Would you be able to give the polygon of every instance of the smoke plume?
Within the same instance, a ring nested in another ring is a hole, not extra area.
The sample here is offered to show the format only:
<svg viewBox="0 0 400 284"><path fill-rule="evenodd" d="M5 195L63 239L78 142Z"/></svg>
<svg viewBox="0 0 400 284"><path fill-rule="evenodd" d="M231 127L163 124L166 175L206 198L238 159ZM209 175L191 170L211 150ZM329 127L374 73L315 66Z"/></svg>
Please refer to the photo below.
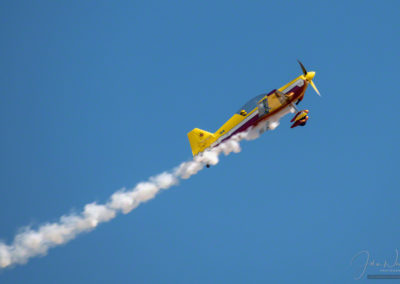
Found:
<svg viewBox="0 0 400 284"><path fill-rule="evenodd" d="M36 229L27 228L15 236L13 242L9 245L0 241L0 269L12 266L18 264L23 264L33 257L45 255L49 249L66 243L75 238L81 233L88 232L94 229L100 224L111 220L116 217L118 213L127 214L144 202L151 200L161 191L178 184L180 179L187 179L194 175L204 168L205 165L216 165L219 161L219 156L221 153L228 155L233 152L237 153L241 151L239 143L242 140L252 140L258 138L261 132L266 131L266 125L269 129L273 129L279 125L279 119L291 110L290 106L267 121L245 132L240 133L215 147L202 153L193 158L193 160L182 163L171 171L164 172L155 176L151 177L148 181L139 183L131 189L123 189L114 193L105 204L90 203L84 206L83 210L78 214L64 215L56 223L47 223L42 225Z"/></svg>

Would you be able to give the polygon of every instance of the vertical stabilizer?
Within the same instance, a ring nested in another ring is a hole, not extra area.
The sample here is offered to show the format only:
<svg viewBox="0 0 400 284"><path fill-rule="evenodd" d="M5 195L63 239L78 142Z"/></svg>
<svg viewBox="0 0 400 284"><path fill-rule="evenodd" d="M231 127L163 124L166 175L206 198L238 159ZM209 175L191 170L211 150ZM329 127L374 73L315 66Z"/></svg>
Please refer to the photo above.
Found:
<svg viewBox="0 0 400 284"><path fill-rule="evenodd" d="M214 135L212 133L196 128L194 129L188 133L188 137L192 151L193 156L197 155L200 152L205 151L203 150L210 146L213 141Z"/></svg>

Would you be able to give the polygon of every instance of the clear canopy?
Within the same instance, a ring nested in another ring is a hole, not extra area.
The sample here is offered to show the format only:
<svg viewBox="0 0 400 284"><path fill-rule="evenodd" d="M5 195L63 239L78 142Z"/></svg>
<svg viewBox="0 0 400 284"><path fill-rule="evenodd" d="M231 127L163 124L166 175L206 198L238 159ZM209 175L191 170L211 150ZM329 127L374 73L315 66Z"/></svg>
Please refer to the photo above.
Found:
<svg viewBox="0 0 400 284"><path fill-rule="evenodd" d="M268 94L261 94L255 97L250 100L240 108L237 112L237 114L240 114L241 111L244 110L248 113L252 111L253 109L257 107L257 103L265 96Z"/></svg>

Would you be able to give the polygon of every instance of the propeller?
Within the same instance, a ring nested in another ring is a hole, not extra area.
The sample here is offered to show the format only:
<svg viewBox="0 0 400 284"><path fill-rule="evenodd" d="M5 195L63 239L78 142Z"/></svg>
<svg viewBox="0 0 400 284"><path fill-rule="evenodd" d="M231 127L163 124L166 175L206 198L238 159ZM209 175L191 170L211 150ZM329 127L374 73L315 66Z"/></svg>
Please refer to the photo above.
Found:
<svg viewBox="0 0 400 284"><path fill-rule="evenodd" d="M305 77L306 81L308 81L311 85L315 91L319 96L321 96L316 86L312 80L314 78L315 74L315 72L313 71L307 72L307 71L303 64L298 60L297 60L300 65L301 68Z"/></svg>

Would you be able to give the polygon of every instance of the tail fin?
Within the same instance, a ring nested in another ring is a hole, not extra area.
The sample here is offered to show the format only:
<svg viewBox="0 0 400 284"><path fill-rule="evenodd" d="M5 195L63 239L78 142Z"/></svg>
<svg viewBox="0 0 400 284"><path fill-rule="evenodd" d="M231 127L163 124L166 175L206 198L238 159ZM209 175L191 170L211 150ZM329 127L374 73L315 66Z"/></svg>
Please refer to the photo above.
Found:
<svg viewBox="0 0 400 284"><path fill-rule="evenodd" d="M210 146L213 141L214 135L212 133L196 128L194 129L188 133L188 136L193 156L197 155L198 153L203 151L208 147Z"/></svg>

